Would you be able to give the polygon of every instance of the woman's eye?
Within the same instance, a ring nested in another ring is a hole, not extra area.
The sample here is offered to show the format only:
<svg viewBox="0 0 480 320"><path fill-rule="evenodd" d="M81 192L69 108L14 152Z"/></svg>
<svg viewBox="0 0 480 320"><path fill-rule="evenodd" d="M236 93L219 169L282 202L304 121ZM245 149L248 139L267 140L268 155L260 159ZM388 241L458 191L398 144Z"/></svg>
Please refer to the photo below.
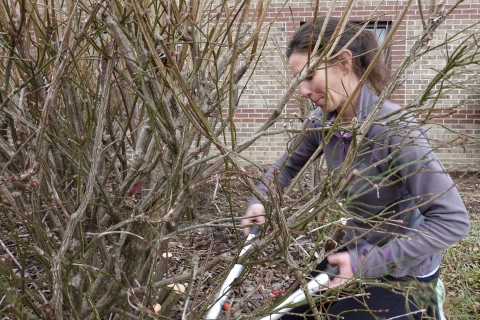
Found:
<svg viewBox="0 0 480 320"><path fill-rule="evenodd" d="M310 81L314 78L315 72L316 71L312 72L306 79L305 77L305 80Z"/></svg>

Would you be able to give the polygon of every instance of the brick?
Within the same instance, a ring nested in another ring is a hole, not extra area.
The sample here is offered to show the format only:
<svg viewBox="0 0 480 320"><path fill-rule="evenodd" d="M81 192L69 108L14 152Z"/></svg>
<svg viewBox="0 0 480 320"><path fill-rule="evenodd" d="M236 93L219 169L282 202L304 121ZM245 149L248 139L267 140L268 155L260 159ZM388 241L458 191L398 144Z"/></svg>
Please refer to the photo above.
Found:
<svg viewBox="0 0 480 320"><path fill-rule="evenodd" d="M281 56L283 49L279 55L273 44L268 44L266 49L272 52L263 62L269 62L259 69L264 69L270 71L265 73L257 72L252 76L256 86L250 86L248 95L243 95L241 106L248 110L239 113L249 116L240 118L243 128L238 128L238 136L251 134L270 114L283 92L283 86L276 81L275 77L284 77L288 72L282 72ZM434 119L439 124L448 126L453 130L462 130L466 134L479 135L480 102L477 96L476 104L466 105L470 98L462 91L457 90L438 102L436 106L440 109L450 106L461 105L463 109L456 109L452 116L448 116L452 110L436 110L431 116L438 117L444 115L449 117ZM405 82L392 96L392 100L403 104L412 101L422 92L422 88L445 66L444 47L424 58L418 60L407 70ZM412 13L400 27L396 34L390 51L391 55L391 64L393 71L397 67L421 33L421 23L415 20L418 16L418 7L412 6ZM441 26L430 45L441 43L445 37L445 33L452 35L458 30L478 21L480 5L474 0L465 0L465 4L460 5L445 26ZM312 17L312 1L291 3L291 9L286 9L279 15L281 22L272 29L270 37L283 40L283 45L298 27L291 19L292 11L296 21L306 20ZM261 146L269 149L259 153L257 160L273 162L285 147L287 139L285 134L284 139L280 136L263 140L267 144ZM369 1L360 1L356 4L352 18L361 20L366 18L374 8L376 3ZM402 9L403 1L398 2L387 0L381 7L379 13L386 14L385 18L395 20L397 12ZM438 125L434 135L442 140L453 140L456 136L449 133ZM463 158L455 158L456 153L464 151L458 148L443 151L439 154L448 156L453 166L459 159L466 160ZM297 107L292 104L284 108L284 114L297 112ZM340 16L343 2L339 2L333 16ZM270 12L272 17L276 16L278 8L276 4ZM288 119L280 121L275 127L280 128L282 123L289 123ZM320 12L326 12L329 1L321 8ZM451 53L456 44L447 47ZM456 78L467 80L466 74ZM472 109L479 110L479 113L473 113ZM268 152L268 156L263 155Z"/></svg>

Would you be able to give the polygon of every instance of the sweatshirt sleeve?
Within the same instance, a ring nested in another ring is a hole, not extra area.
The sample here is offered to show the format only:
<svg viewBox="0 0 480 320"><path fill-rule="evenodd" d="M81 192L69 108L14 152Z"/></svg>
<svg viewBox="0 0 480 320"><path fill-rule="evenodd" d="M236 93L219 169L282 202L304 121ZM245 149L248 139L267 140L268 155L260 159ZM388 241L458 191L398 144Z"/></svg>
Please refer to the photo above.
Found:
<svg viewBox="0 0 480 320"><path fill-rule="evenodd" d="M375 277L386 274L397 276L411 275L412 271L417 269L428 258L457 242L469 232L470 225L467 210L453 181L431 149L425 133L415 130L405 138L399 135L393 135L387 139L389 153L392 157L390 164L390 170L395 171L403 186L417 206L424 219L419 225L382 246L371 245L356 249L354 254L350 253L354 270L358 276Z"/></svg>
<svg viewBox="0 0 480 320"><path fill-rule="evenodd" d="M280 172L278 176L278 182L282 191L286 188L320 145L322 133L320 132L310 132L305 135L300 143L290 156ZM274 178L274 171L278 170L289 154L288 149L267 171L263 178L272 182ZM310 121L308 120L303 123L303 128L316 128L320 127L317 121ZM259 192L266 196L267 193L267 187L262 182L257 186L259 191ZM260 203L260 201L254 196L252 196L248 205ZM299 136L293 139L289 146L289 149L294 146ZM315 113L314 115L318 117Z"/></svg>

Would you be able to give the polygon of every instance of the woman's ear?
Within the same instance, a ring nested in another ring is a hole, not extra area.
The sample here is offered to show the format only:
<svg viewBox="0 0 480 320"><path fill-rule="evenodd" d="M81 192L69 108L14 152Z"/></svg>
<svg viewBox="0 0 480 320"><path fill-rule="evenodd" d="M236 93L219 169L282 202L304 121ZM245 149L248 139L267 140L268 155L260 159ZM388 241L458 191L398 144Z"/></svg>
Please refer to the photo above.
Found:
<svg viewBox="0 0 480 320"><path fill-rule="evenodd" d="M339 67L345 77L346 76L353 70L353 64L352 59L353 53L349 50L345 49L340 53L339 54L337 58Z"/></svg>

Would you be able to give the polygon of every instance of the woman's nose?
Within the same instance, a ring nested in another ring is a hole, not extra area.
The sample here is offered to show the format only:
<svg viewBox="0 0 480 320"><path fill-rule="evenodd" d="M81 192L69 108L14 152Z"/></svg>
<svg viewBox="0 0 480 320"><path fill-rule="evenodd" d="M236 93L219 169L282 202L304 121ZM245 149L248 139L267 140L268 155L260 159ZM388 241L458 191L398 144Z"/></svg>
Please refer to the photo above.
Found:
<svg viewBox="0 0 480 320"><path fill-rule="evenodd" d="M299 86L299 89L301 96L306 97L308 97L311 93L311 91L307 83L303 82L301 82Z"/></svg>

